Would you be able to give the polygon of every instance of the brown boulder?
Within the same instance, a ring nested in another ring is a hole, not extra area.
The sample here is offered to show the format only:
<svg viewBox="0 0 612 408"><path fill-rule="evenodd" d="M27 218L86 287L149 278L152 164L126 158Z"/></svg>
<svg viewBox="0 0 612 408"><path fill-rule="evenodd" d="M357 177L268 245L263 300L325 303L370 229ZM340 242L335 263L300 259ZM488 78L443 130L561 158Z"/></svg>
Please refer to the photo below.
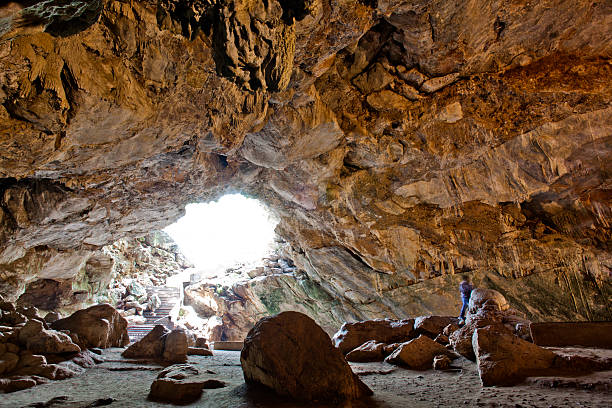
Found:
<svg viewBox="0 0 612 408"><path fill-rule="evenodd" d="M162 357L164 361L179 363L183 363L187 361L188 343L187 337L185 331L180 329L173 330L165 336L164 349Z"/></svg>
<svg viewBox="0 0 612 408"><path fill-rule="evenodd" d="M471 296L465 325L457 330L453 331L449 337L449 342L455 352L473 361L477 359L473 348L472 341L473 334L476 329L492 325L499 328L499 330L512 334L514 328L503 324L504 320L508 320L511 316L509 306L505 298L498 292L494 290L477 288L473 290Z"/></svg>
<svg viewBox="0 0 612 408"><path fill-rule="evenodd" d="M0 375L11 372L13 370L17 367L19 361L19 357L17 354L10 352L4 352L0 357Z"/></svg>
<svg viewBox="0 0 612 408"><path fill-rule="evenodd" d="M414 369L426 369L431 368L434 357L441 354L446 355L449 353L447 349L438 343L424 335L422 335L417 338L402 344L390 355L385 360L386 362L397 365L405 366Z"/></svg>
<svg viewBox="0 0 612 408"><path fill-rule="evenodd" d="M209 348L207 343L207 339L202 337L197 337L195 341L195 347L204 348Z"/></svg>
<svg viewBox="0 0 612 408"><path fill-rule="evenodd" d="M409 340L413 337L414 319L403 320L377 319L350 323L344 323L340 329L333 337L333 344L344 354L358 347L368 341L373 340L382 343L401 343Z"/></svg>
<svg viewBox="0 0 612 408"><path fill-rule="evenodd" d="M99 304L77 312L66 318L57 320L50 325L54 330L68 330L76 334L80 341L79 345L83 348L97 347L98 348L123 347L129 344L129 337L127 331L127 322L119 313L115 308L108 304Z"/></svg>
<svg viewBox="0 0 612 408"><path fill-rule="evenodd" d="M24 345L26 349L33 353L50 354L73 352L80 352L81 348L73 342L71 338L67 334L54 330L45 330L42 323L36 320L30 320L19 331L19 342Z"/></svg>
<svg viewBox="0 0 612 408"><path fill-rule="evenodd" d="M483 386L506 385L513 385L518 383L528 376L536 376L545 374L550 371L557 356L554 352L545 349L522 339L514 335L507 330L499 326L489 326L482 328L477 328L473 335L473 348L476 354L480 378Z"/></svg>
<svg viewBox="0 0 612 408"><path fill-rule="evenodd" d="M148 399L153 401L166 402L177 404L188 404L197 400L201 397L203 389L209 389L225 387L225 383L217 379L205 378L199 375L199 371L195 367L185 364L169 366L162 371L152 383Z"/></svg>
<svg viewBox="0 0 612 408"><path fill-rule="evenodd" d="M144 338L128 347L122 354L123 357L130 358L142 358L157 359L172 362L187 362L188 349L186 333L181 329L170 331L162 325L156 325Z"/></svg>
<svg viewBox="0 0 612 408"><path fill-rule="evenodd" d="M507 311L510 307L507 301L503 295L497 291L492 289L476 288L471 292L468 310L468 319L471 314L475 314L480 310Z"/></svg>
<svg viewBox="0 0 612 408"><path fill-rule="evenodd" d="M0 378L0 391L7 393L15 392L18 391L33 387L38 383L33 379L29 377L20 377L12 379L6 378Z"/></svg>
<svg viewBox="0 0 612 408"><path fill-rule="evenodd" d="M148 334L139 341L132 344L122 353L122 356L128 358L147 358L156 359L161 358L164 350L165 336L171 332L162 325L156 325Z"/></svg>
<svg viewBox="0 0 612 408"><path fill-rule="evenodd" d="M346 355L346 360L353 362L367 362L382 361L389 353L385 353L385 343L380 343L372 340L363 344L357 348L353 350Z"/></svg>
<svg viewBox="0 0 612 408"><path fill-rule="evenodd" d="M423 316L415 318L414 323L414 330L416 335L424 334L433 339L443 332L444 328L452 324L457 324L459 320L455 317L449 316Z"/></svg>
<svg viewBox="0 0 612 408"><path fill-rule="evenodd" d="M354 399L373 394L371 390L354 374L339 349L334 347L328 335L308 316L297 312L283 312L278 315L261 319L248 333L241 354L241 363L246 384L261 385L271 388L278 394L301 400L311 400L338 401Z"/></svg>

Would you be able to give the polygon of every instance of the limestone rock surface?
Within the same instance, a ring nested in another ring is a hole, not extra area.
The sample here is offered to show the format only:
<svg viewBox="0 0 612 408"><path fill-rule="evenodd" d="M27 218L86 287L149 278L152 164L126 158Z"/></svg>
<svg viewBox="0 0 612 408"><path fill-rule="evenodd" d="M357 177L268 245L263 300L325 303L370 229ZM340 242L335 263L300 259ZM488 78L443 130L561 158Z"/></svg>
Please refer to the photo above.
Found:
<svg viewBox="0 0 612 408"><path fill-rule="evenodd" d="M283 312L275 316L261 319L252 329L246 339L241 354L241 363L245 380L249 385L264 385L278 394L301 400L314 400L339 401L355 399L372 394L371 390L354 374L340 351L334 347L329 337L312 319L298 312Z"/></svg>
<svg viewBox="0 0 612 408"><path fill-rule="evenodd" d="M469 273L477 287L496 289L529 320L612 320L609 307L611 250L609 165L611 120L612 46L608 1L544 0L536 2L444 1L266 1L224 0L184 1L75 1L76 8L49 2L12 2L0 4L0 294L14 300L20 297L46 306L46 279L83 286L65 295L82 304L105 291L114 265L104 246L161 229L181 217L188 202L214 200L229 191L239 191L261 199L280 221L277 231L292 249L287 253L310 286L296 292L303 309L314 299L309 288L317 287L312 314L321 313L331 329L332 323L383 318L403 319L429 314L456 316L461 306L457 290L461 272ZM253 309L232 328L230 313L219 317L237 337L252 323ZM258 292L270 306L286 307L278 294Z"/></svg>

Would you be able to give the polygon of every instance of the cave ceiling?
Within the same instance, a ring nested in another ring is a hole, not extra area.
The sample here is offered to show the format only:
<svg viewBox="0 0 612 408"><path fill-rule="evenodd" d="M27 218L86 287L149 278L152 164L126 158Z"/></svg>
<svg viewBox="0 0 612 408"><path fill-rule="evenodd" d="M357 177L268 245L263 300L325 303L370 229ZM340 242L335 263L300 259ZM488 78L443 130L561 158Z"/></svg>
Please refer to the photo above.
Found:
<svg viewBox="0 0 612 408"><path fill-rule="evenodd" d="M165 227L181 216L187 203L214 199L231 190L259 197L281 218L277 232L292 245L296 264L365 316L402 315L410 286L464 272L481 273L490 283L541 275L538 285L570 288L577 315L588 318L610 316L610 230L612 189L612 3L581 0L507 1L379 0L153 0L29 1L0 5L0 292L10 297L34 279L70 279L103 245Z"/></svg>

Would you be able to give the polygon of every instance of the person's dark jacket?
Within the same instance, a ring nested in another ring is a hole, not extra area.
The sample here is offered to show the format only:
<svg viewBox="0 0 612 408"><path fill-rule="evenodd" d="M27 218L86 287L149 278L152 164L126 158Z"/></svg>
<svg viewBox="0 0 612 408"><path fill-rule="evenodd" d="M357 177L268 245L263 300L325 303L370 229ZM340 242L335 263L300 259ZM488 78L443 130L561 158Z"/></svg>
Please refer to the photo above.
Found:
<svg viewBox="0 0 612 408"><path fill-rule="evenodd" d="M465 298L469 299L470 297L471 291L473 290L473 286L468 282L466 281L462 281L459 286L459 289L462 297Z"/></svg>

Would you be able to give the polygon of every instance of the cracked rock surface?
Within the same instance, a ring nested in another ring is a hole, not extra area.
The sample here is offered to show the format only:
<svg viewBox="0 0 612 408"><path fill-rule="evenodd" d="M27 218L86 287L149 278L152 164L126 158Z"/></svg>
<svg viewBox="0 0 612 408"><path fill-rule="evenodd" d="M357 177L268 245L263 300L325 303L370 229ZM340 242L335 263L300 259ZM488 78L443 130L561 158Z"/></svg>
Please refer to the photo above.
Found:
<svg viewBox="0 0 612 408"><path fill-rule="evenodd" d="M138 237L168 225L182 215L187 202L213 200L228 191L240 191L261 199L281 218L277 231L290 245L289 258L335 300L344 320L459 313L458 273L470 273L476 286L495 288L531 320L611 320L610 197L612 9L608 2L549 0L535 2L451 1L196 0L184 1L17 1L0 6L0 293L15 300L32 281L73 279L99 249L122 238Z"/></svg>

